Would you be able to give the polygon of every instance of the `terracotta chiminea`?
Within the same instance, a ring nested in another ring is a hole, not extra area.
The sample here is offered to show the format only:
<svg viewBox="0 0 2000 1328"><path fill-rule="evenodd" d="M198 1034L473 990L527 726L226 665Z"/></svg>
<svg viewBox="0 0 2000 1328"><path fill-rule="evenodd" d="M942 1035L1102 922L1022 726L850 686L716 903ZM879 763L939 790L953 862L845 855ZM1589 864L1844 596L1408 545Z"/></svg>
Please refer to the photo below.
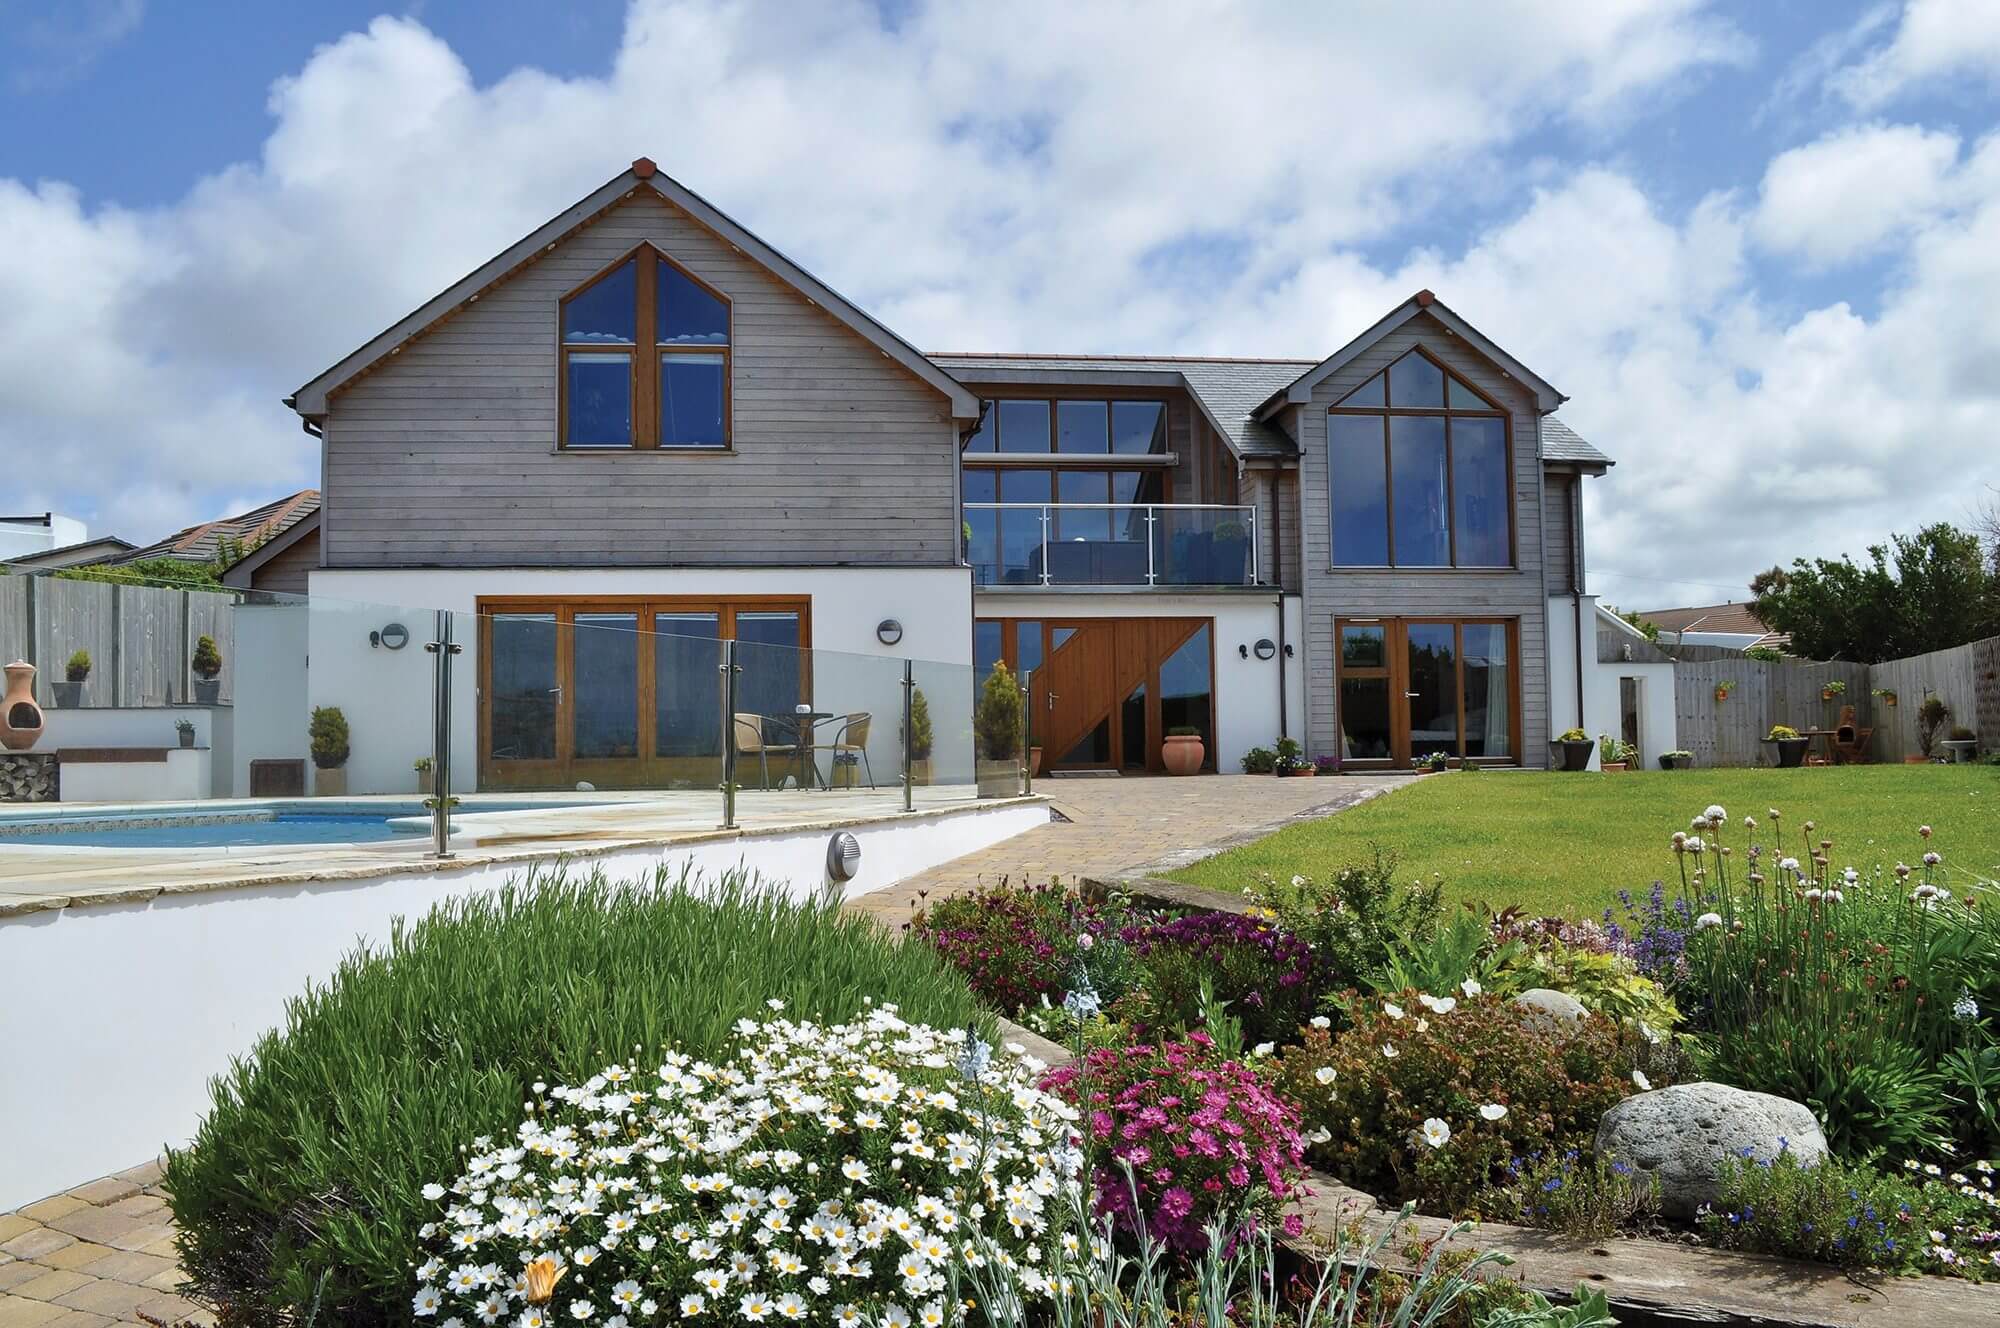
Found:
<svg viewBox="0 0 2000 1328"><path fill-rule="evenodd" d="M36 671L34 665L18 660L5 666L5 690L0 699L0 746L11 751L24 751L30 749L41 735L44 725L43 712L33 698L33 681Z"/></svg>

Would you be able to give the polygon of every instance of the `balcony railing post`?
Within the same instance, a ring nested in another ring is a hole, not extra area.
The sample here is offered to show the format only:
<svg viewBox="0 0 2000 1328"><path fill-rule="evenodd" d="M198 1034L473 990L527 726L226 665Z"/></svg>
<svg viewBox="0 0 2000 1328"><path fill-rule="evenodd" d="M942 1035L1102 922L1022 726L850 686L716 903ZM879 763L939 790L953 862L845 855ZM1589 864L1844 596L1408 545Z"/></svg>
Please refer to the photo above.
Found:
<svg viewBox="0 0 2000 1328"><path fill-rule="evenodd" d="M1156 559L1158 508L1150 505L1146 508L1147 550L1147 585L1153 586L1158 584L1158 571Z"/></svg>
<svg viewBox="0 0 2000 1328"><path fill-rule="evenodd" d="M1258 509L1252 506L1247 509L1249 516L1249 528L1251 541L1252 577L1252 585L1261 584L1261 538L1258 522Z"/></svg>
<svg viewBox="0 0 2000 1328"><path fill-rule="evenodd" d="M1044 586L1051 584L1048 551L1051 516L1050 507L1042 506L1039 512L1041 527L1041 581Z"/></svg>

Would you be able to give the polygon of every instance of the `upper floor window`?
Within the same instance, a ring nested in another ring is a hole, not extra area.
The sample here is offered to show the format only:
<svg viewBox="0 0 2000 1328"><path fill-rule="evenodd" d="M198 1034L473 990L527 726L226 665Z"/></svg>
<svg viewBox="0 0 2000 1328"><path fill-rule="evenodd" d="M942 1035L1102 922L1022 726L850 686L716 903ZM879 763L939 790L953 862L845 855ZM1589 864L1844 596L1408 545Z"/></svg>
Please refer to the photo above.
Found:
<svg viewBox="0 0 2000 1328"><path fill-rule="evenodd" d="M726 299L653 250L645 246L564 299L561 309L561 444L568 448L726 448L729 444L731 311Z"/></svg>
<svg viewBox="0 0 2000 1328"><path fill-rule="evenodd" d="M1327 423L1333 565L1352 567L1508 567L1513 561L1510 443L1506 413L1420 350L1413 349L1331 407Z"/></svg>
<svg viewBox="0 0 2000 1328"><path fill-rule="evenodd" d="M966 444L966 453L1054 453L1065 456L1160 455L1168 452L1165 402L1139 401L1008 399L993 402L979 429Z"/></svg>

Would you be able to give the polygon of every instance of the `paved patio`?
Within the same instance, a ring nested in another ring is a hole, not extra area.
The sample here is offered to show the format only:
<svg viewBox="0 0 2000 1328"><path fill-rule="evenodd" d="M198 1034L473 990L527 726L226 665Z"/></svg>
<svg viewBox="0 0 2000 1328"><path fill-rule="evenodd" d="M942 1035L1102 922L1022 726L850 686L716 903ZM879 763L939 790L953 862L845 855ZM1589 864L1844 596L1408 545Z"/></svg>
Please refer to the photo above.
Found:
<svg viewBox="0 0 2000 1328"><path fill-rule="evenodd" d="M1298 820L1330 814L1399 786L1395 777L1281 780L1236 775L1199 779L1054 779L1037 782L1035 792L1048 796L1063 819L932 870L894 888L859 898L850 906L899 927L919 903L1010 878L1018 881L1165 870ZM0 1328L89 1328L112 1323L213 1324L213 1317L174 1293L183 1279L174 1264L173 1228L158 1186L159 1165L150 1163L0 1216Z"/></svg>

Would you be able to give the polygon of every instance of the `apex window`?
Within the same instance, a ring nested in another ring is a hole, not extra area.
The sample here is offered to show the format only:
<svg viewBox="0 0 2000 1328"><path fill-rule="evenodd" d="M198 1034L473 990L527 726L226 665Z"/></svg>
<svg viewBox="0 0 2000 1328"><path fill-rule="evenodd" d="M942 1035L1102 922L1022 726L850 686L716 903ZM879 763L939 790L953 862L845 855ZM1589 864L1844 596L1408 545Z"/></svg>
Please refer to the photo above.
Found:
<svg viewBox="0 0 2000 1328"><path fill-rule="evenodd" d="M1417 348L1412 350L1329 408L1328 454L1333 565L1345 567L1507 567L1513 564L1511 453L1506 413Z"/></svg>
<svg viewBox="0 0 2000 1328"><path fill-rule="evenodd" d="M721 449L729 447L731 312L727 299L648 246L643 247L565 298L561 306L560 445L567 449Z"/></svg>

